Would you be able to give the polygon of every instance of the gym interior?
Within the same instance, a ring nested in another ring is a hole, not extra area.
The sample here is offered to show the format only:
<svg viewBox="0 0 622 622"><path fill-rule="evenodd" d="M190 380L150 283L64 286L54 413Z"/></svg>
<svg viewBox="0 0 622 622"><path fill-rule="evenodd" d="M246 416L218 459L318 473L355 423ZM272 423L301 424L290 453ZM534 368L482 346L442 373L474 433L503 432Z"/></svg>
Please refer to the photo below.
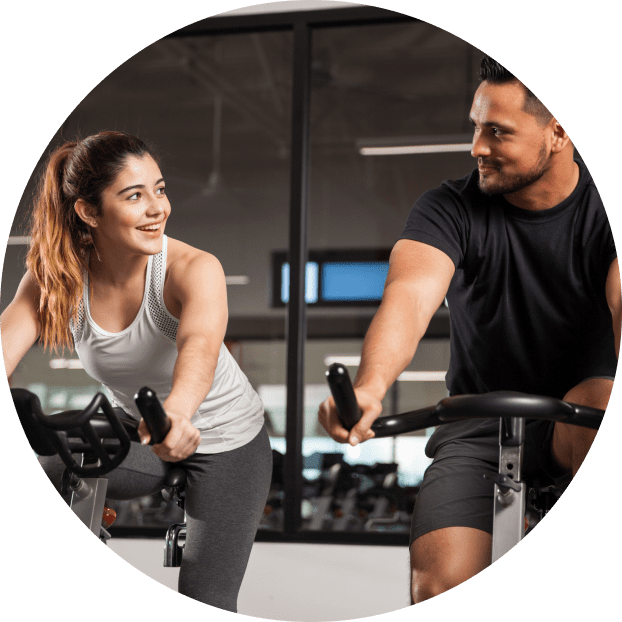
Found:
<svg viewBox="0 0 622 622"><path fill-rule="evenodd" d="M109 128L137 135L157 147L172 207L166 234L217 256L225 269L229 312L226 345L264 403L274 462L272 487L240 595L239 613L278 620L336 620L372 616L410 605L407 552L411 511L428 460L423 449L432 430L376 440L355 448L335 443L317 422L318 405L330 394L324 375L331 362L341 362L355 375L364 336L380 301L391 248L401 232L412 203L426 190L471 171L469 108L476 88L480 51L458 37L418 19L382 9L339 2L293 2L278 8L256 6L196 22L150 45L118 67L76 106L51 140L24 193L12 226L2 274L1 309L12 299L23 274L27 244L26 215L44 156L61 142ZM178 507L158 495L109 505L117 512L108 547L135 567L162 584L175 589L176 570L161 567L163 540L167 527L183 518ZM21 363L10 383L36 393L46 413L83 408L101 387L84 372L74 352L51 353L35 346ZM386 415L426 407L447 396L444 379L449 359L449 310L440 307L416 355L382 403ZM352 587L357 598L340 598L338 591Z"/></svg>

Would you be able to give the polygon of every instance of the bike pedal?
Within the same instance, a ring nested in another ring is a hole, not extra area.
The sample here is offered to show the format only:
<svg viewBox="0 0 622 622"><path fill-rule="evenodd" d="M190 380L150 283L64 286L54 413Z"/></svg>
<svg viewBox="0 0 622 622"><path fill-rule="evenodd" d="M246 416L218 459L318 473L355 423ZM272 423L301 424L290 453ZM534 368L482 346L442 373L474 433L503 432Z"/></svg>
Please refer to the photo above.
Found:
<svg viewBox="0 0 622 622"><path fill-rule="evenodd" d="M108 529L116 519L116 511L110 508L104 507L102 519L102 523L104 528Z"/></svg>

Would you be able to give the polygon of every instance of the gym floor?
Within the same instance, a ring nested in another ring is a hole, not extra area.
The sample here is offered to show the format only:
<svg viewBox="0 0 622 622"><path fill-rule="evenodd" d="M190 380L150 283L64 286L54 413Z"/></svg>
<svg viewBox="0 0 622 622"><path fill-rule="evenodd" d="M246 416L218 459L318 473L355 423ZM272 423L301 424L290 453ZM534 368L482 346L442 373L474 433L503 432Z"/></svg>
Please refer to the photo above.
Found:
<svg viewBox="0 0 622 622"><path fill-rule="evenodd" d="M408 550L403 547L263 543L255 543L238 601L238 613L259 618L312 622L355 619L391 612L410 605L409 589ZM112 538L108 546L133 566L163 585L175 589L179 569L162 567L162 540Z"/></svg>

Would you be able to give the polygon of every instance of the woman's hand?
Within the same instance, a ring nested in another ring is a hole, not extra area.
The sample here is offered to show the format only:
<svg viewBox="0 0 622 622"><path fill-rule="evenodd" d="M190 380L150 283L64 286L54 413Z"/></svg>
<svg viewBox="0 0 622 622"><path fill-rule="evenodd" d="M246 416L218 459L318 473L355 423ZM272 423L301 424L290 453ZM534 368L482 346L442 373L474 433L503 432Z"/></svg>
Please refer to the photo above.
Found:
<svg viewBox="0 0 622 622"><path fill-rule="evenodd" d="M362 413L360 421L348 432L342 425L338 416L334 400L331 396L320 405L318 417L320 423L334 440L341 443L348 443L353 446L372 438L376 435L370 428L373 423L380 414L382 410L382 403L370 393L363 389L354 389L357 402Z"/></svg>
<svg viewBox="0 0 622 622"><path fill-rule="evenodd" d="M183 460L193 454L199 445L201 439L199 430L193 426L191 422L184 416L170 412L166 412L171 422L171 429L162 443L154 445L152 449L155 454L161 459L168 462L177 462ZM151 439L151 436L143 418L139 424L138 433L141 439L141 444L148 444Z"/></svg>

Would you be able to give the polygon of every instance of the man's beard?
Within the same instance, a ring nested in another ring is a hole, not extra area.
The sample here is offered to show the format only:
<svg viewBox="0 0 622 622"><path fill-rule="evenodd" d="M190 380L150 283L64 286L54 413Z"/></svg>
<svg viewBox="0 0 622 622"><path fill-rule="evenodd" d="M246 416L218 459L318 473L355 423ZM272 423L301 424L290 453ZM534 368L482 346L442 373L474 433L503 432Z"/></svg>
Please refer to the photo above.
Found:
<svg viewBox="0 0 622 622"><path fill-rule="evenodd" d="M480 173L478 182L480 190L484 193L489 195L508 194L517 192L535 183L549 170L550 164L550 159L546 154L546 145L543 144L540 151L538 160L529 172L511 175L504 175L499 171L496 179L488 179ZM487 164L484 160L481 164Z"/></svg>

